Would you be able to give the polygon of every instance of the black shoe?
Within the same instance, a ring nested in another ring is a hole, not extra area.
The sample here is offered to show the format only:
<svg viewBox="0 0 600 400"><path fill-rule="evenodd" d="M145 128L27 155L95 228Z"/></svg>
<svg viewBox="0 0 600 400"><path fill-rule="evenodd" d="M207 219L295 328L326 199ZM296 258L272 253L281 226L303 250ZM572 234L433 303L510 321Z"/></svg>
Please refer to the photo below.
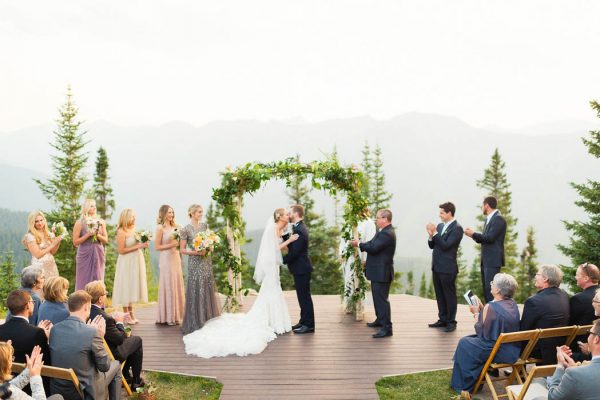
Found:
<svg viewBox="0 0 600 400"><path fill-rule="evenodd" d="M315 330L314 327L309 327L305 325L303 325L297 329L293 330L293 332L297 334L314 333Z"/></svg>
<svg viewBox="0 0 600 400"><path fill-rule="evenodd" d="M371 322L366 324L366 325L371 328L379 327L383 327L382 326L379 322L375 321Z"/></svg>
<svg viewBox="0 0 600 400"><path fill-rule="evenodd" d="M385 331L383 329L372 335L373 338L381 338L389 336L392 336L393 334L391 330Z"/></svg>
<svg viewBox="0 0 600 400"><path fill-rule="evenodd" d="M443 322L439 320L437 322L430 324L428 324L428 327L433 328L446 327L448 324L445 322Z"/></svg>
<svg viewBox="0 0 600 400"><path fill-rule="evenodd" d="M296 324L292 326L292 330L295 330L303 326L303 324L299 323Z"/></svg>
<svg viewBox="0 0 600 400"><path fill-rule="evenodd" d="M446 332L451 332L455 331L457 326L455 325L457 324L448 324L444 330Z"/></svg>

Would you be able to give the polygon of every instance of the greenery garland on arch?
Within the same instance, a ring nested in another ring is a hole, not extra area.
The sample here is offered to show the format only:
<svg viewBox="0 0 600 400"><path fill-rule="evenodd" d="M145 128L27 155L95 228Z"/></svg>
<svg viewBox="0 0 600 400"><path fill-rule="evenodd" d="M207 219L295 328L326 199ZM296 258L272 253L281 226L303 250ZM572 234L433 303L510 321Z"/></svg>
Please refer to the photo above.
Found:
<svg viewBox="0 0 600 400"><path fill-rule="evenodd" d="M324 161L315 161L308 163L299 163L295 158L269 163L248 163L234 169L229 167L221 173L222 177L221 187L214 189L212 197L217 204L227 225L227 229L219 233L222 240L215 250L220 256L225 267L232 277L225 289L226 300L225 309L234 312L239 309L238 294L240 290L236 283L241 275L241 257L232 250L234 243L244 236L241 209L244 194L256 192L264 183L273 179L284 180L287 186L291 185L292 178L297 177L303 180L310 177L313 188L324 190L333 196L340 192L346 193L347 199L344 208L344 223L341 230L343 240L353 239L359 221L367 218L368 203L362 192L363 172L355 165L343 167L332 157ZM360 257L354 257L352 268L355 279L354 288L344 288L346 295L350 297L349 306L350 311L355 311L365 296L367 288ZM349 245L342 257L345 263L357 250Z"/></svg>

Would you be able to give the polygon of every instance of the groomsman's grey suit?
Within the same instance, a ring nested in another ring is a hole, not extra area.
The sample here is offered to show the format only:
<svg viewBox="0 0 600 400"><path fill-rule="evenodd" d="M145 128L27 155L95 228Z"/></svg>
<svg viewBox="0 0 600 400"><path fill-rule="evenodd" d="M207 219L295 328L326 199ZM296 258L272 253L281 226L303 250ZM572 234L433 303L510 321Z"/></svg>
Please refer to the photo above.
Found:
<svg viewBox="0 0 600 400"><path fill-rule="evenodd" d="M74 316L70 316L54 326L51 332L49 345L51 354L52 366L64 368L72 368L77 376L86 400L104 400L110 393L110 399L119 399L121 387L120 382L120 365L118 361L110 359L104 347L102 338L94 327L87 325L80 319ZM51 390L53 394L62 394L65 400L74 399L80 399L71 382L54 379L51 382ZM110 392L107 392L107 386Z"/></svg>
<svg viewBox="0 0 600 400"><path fill-rule="evenodd" d="M481 262L480 266L482 281L482 285L486 302L489 302L493 300L490 290L490 283L496 274L500 272L501 267L505 265L504 241L506 233L507 225L505 220L498 210L494 210L492 216L486 222L482 233L473 233L472 239L481 245Z"/></svg>
<svg viewBox="0 0 600 400"><path fill-rule="evenodd" d="M592 360L590 364L565 369L558 366L553 376L548 379L548 400L574 400L572 399L600 400L600 389L598 385L598 377L600 377L600 355Z"/></svg>

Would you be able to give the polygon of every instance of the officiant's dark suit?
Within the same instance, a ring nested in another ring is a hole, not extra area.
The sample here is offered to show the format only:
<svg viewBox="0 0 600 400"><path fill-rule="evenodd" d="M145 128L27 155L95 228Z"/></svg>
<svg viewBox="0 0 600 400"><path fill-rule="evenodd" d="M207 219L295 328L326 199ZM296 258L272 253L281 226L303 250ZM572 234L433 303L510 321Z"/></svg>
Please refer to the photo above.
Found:
<svg viewBox="0 0 600 400"><path fill-rule="evenodd" d="M372 292L375 311L377 319L370 326L380 326L381 330L373 336L376 337L392 336L391 308L388 297L391 283L394 278L393 258L396 246L396 238L394 229L391 223L391 212L387 210L377 212L377 226L381 228L370 241L358 244L360 250L367 253L365 276L371 281ZM388 221L386 222L382 228L381 224L382 220Z"/></svg>
<svg viewBox="0 0 600 400"><path fill-rule="evenodd" d="M301 311L300 316L300 322L294 326L298 328L307 327L303 331L315 329L314 311L310 288L311 275L313 268L308 255L309 234L306 226L302 220L292 225L293 233L298 234L298 239L288 244L288 252L283 258L283 262L287 265L290 272L294 278L296 292ZM289 236L285 235L283 240L287 240Z"/></svg>
<svg viewBox="0 0 600 400"><path fill-rule="evenodd" d="M483 204L484 210L487 209L486 214L489 218L486 219L482 233L473 232L472 236L473 240L481 245L481 262L480 266L482 281L482 285L485 299L488 303L493 300L490 290L490 283L496 274L500 272L501 267L505 265L505 260L504 243L507 226L506 220L504 218L496 208L497 200L491 196L485 199Z"/></svg>
<svg viewBox="0 0 600 400"><path fill-rule="evenodd" d="M456 293L456 279L458 272L457 254L459 246L463 236L463 228L456 220L452 220L444 230L444 223L437 224L437 232L428 241L429 248L433 249L432 256L432 275L438 309L438 326L446 326L446 331L453 331L456 326L457 298Z"/></svg>

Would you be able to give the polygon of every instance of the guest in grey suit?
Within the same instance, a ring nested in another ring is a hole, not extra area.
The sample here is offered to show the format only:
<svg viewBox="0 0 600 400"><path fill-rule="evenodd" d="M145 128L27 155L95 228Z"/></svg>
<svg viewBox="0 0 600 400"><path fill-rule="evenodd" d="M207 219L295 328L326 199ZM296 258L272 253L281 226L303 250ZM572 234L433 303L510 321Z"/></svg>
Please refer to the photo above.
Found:
<svg viewBox="0 0 600 400"><path fill-rule="evenodd" d="M491 293L490 283L505 263L504 243L507 227L506 221L497 209L497 200L494 196L489 196L484 199L482 206L483 213L487 216L484 225L483 232L479 233L470 228L465 229L464 233L478 243L481 244L481 262L480 266L483 291L486 302L489 302L493 300Z"/></svg>
<svg viewBox="0 0 600 400"><path fill-rule="evenodd" d="M598 386L598 378L600 375L600 320L596 320L588 336L588 345L592 355L592 362L578 366L562 348L557 348L557 356L558 362L556 370L553 376L548 379L548 400L596 400L600 399L600 392Z"/></svg>
<svg viewBox="0 0 600 400"><path fill-rule="evenodd" d="M120 364L115 359L111 361L104 347L102 339L105 333L105 320L100 316L96 317L89 326L84 322L89 318L91 306L91 296L82 289L71 294L68 299L68 304L70 316L53 327L50 336L50 348L52 363L54 367L72 368L79 379L85 400L104 400L107 396L107 386L110 400L120 399L121 385ZM51 383L51 393L61 393L66 400L81 399L70 382L54 379Z"/></svg>

